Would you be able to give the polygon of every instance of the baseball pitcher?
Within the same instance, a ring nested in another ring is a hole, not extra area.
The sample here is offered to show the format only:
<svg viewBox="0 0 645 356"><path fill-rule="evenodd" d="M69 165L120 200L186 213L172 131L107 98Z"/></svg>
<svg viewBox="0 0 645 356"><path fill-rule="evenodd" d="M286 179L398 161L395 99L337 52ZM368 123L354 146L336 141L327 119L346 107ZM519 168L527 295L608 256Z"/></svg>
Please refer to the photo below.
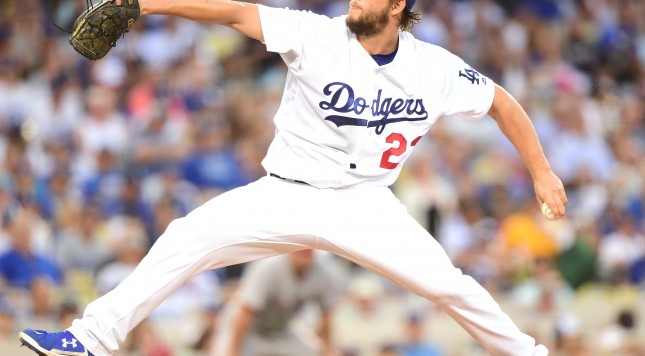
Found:
<svg viewBox="0 0 645 356"><path fill-rule="evenodd" d="M517 149L533 179L537 204L547 203L557 219L565 214L566 197L564 187L547 162L533 126L525 111L505 90L445 49L417 40L408 31L420 14L413 12L414 0L348 0L348 15L332 18L313 13L226 0L134 0L106 0L80 15L70 41L78 52L92 59L102 58L140 15L161 14L224 25L265 44L268 51L279 53L289 70L280 107L275 116L275 136L262 163L268 175L251 184L219 195L182 218L173 221L132 274L113 290L88 305L83 316L62 332L25 329L18 335L21 342L41 355L112 355L129 332L188 278L202 271L309 248L322 249L347 258L436 303L491 354L514 356L545 355L549 352L516 326L482 286L453 266L441 246L413 219L389 189L411 152L437 119L449 120L458 114L476 120L490 115Z"/></svg>

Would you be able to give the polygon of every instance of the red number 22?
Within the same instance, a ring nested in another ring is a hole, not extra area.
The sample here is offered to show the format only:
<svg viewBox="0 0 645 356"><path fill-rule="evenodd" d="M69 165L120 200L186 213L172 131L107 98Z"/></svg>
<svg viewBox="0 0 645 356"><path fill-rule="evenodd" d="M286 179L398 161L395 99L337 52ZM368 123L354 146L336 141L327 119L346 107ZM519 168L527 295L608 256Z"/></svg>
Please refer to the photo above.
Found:
<svg viewBox="0 0 645 356"><path fill-rule="evenodd" d="M399 156L403 154L407 149L407 141L403 135L399 133L392 133L386 138L386 142L391 144L397 141L398 145L393 147L392 147L385 151L383 153L380 164L380 167L386 169L394 169L398 166L399 162L391 162L390 159L391 156ZM420 136L411 141L411 146L415 146L422 136Z"/></svg>

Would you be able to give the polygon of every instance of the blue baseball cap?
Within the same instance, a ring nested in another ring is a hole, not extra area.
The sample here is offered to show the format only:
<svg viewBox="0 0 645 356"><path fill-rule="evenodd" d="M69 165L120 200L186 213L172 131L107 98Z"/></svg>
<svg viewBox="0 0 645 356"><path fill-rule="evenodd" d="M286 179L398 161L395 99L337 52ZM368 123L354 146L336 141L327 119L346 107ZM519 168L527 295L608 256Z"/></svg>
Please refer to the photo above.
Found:
<svg viewBox="0 0 645 356"><path fill-rule="evenodd" d="M416 2L416 0L406 0L406 4L409 10L410 8L410 11Z"/></svg>

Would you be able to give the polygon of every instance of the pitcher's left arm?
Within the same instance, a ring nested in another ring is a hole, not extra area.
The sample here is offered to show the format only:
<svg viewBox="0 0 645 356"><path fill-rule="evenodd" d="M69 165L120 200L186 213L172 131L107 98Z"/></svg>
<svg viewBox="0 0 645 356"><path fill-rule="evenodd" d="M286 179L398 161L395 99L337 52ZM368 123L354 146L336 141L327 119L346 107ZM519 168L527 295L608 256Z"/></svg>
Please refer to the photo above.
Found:
<svg viewBox="0 0 645 356"><path fill-rule="evenodd" d="M557 219L562 218L565 214L567 199L563 184L559 178L553 172L546 158L534 127L526 112L516 100L505 90L500 85L495 85L495 90L493 102L488 114L495 120L503 133L511 142L517 150L527 167L533 179L535 192L539 205L545 202L553 211Z"/></svg>

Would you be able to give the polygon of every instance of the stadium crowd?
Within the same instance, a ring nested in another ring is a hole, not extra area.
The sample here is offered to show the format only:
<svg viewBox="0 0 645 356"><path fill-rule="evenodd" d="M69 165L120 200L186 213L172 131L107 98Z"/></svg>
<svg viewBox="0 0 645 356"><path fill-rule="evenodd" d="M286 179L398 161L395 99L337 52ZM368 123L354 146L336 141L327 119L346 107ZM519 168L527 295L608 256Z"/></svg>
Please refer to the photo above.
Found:
<svg viewBox="0 0 645 356"><path fill-rule="evenodd" d="M0 338L14 342L17 330L28 321L65 327L94 296L107 292L128 274L172 219L182 216L214 195L246 184L266 174L260 164L273 133L272 118L280 102L286 69L278 55L266 52L263 44L223 27L158 16L143 17L105 58L92 63L74 52L63 29L71 28L76 16L86 8L86 0L4 0L0 8ZM483 284L508 307L544 321L545 329L533 323L535 334L560 355L645 355L645 330L638 320L645 317L645 3L638 0L419 0L415 9L424 15L412 31L417 38L447 48L513 94L531 116L552 167L565 184L569 199L566 218L552 223L543 218L534 198L531 179L514 149L488 117L475 122L456 118L438 121L420 143L398 182L392 188L409 210L441 243L456 265ZM204 351L219 309L234 289L243 265L198 275L161 306L131 337L130 348L144 355L197 354ZM419 323L436 317L434 309L381 280L366 279L362 270L332 256L323 256L339 280L338 305L364 297L385 305L394 300L403 318L395 340L375 330L367 341L349 337L358 322L338 312L341 348L359 351L358 344L372 344L381 355L414 355L397 346L408 335L418 335ZM336 17L347 11L347 0L267 0L267 5L304 9ZM424 341L440 343L446 355L476 354L471 345L449 344L438 337L440 325L433 324L433 332ZM179 320L183 328L174 340L164 338L157 327L165 320ZM572 303L598 293L605 304L575 310ZM588 315L602 313L599 308L612 313L593 325ZM373 356L377 351L360 351L353 354Z"/></svg>

